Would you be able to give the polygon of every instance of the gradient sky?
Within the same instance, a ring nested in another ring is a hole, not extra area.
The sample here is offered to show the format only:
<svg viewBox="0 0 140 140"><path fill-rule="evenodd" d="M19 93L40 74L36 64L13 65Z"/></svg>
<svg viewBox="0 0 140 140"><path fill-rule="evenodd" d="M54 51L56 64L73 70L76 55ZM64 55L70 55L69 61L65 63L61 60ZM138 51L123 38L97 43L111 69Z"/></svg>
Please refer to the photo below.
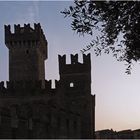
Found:
<svg viewBox="0 0 140 140"><path fill-rule="evenodd" d="M59 79L58 70L58 54L67 54L67 63L71 62L69 54L73 53L74 54L78 53L81 61L82 55L79 50L83 48L87 45L91 38L90 36L80 37L70 29L70 19L64 19L63 15L59 13L73 3L69 1L44 1L40 2L38 1L34 1L26 2L28 1L20 2L17 1L13 2L4 2L0 1L0 81L4 81L8 80L8 50L4 43L4 24L10 24L14 27L14 24L21 24L22 26L26 23L31 23L31 24L40 22L45 34L49 44L48 46L49 50L49 57L45 64L46 66L46 79ZM103 54L102 56L96 57L93 50L90 50L92 62L92 94L96 94L96 130L105 129L107 128L116 130L129 129L129 128L134 129L140 128L140 67L138 63L134 65L131 75L125 74L125 63L121 63L116 61L111 55L107 55Z"/></svg>

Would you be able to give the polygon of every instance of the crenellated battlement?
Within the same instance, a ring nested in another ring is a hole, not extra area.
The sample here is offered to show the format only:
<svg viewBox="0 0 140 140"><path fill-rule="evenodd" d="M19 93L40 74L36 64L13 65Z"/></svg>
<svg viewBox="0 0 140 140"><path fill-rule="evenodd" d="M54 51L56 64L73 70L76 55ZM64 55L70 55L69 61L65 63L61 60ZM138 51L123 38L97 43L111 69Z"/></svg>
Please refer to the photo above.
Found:
<svg viewBox="0 0 140 140"><path fill-rule="evenodd" d="M18 90L19 94L18 92L19 96L21 91L21 93L23 92L40 92L38 93L39 95L41 91L44 93L43 91L46 91L47 94L48 92L56 90L58 87L59 89L60 81L57 80L56 79L54 84L56 85L53 85L53 81L51 80L45 80L45 86L46 87L42 88L42 82L44 81L39 80L41 81L6 81L5 85L4 86L4 81L1 81L0 84L0 93L6 93L6 92L11 94L11 92L13 96L15 91L16 93ZM29 94L31 93L27 93Z"/></svg>
<svg viewBox="0 0 140 140"><path fill-rule="evenodd" d="M11 82L7 81L6 83L7 85L7 89L14 89L18 90L27 89L33 89L33 88L37 89L41 89L42 87L42 81L9 81Z"/></svg>
<svg viewBox="0 0 140 140"><path fill-rule="evenodd" d="M5 81L1 81L0 84L0 91L3 91L5 89L4 82Z"/></svg>
<svg viewBox="0 0 140 140"><path fill-rule="evenodd" d="M42 29L40 23L36 24L35 22L34 27L33 29L30 25L31 24L24 24L23 28L22 26L21 28L20 24L16 24L18 25L14 24L14 32L12 33L11 30L11 26L9 25L4 25L5 29L5 33L6 35L11 34L18 34L31 33L36 33L34 32L41 33L43 35L44 34Z"/></svg>
<svg viewBox="0 0 140 140"><path fill-rule="evenodd" d="M31 95L38 94L38 96L43 89L42 88L42 81L6 81L4 86L4 81L3 81L1 82L0 83L0 96L16 96L14 95L18 96L22 95L26 96L27 95Z"/></svg>
<svg viewBox="0 0 140 140"><path fill-rule="evenodd" d="M36 24L34 24L34 28L31 27L30 24L24 24L24 27L21 27L20 24L16 25L14 25L14 30L13 34L11 31L11 27L10 25L6 25L4 26L5 28L5 43L8 48L12 47L21 46L19 47L24 46L39 46L41 44L42 47L43 45L45 49L46 48L48 44L42 29L40 23ZM47 51L47 49L44 50ZM45 53L47 53L46 51Z"/></svg>
<svg viewBox="0 0 140 140"><path fill-rule="evenodd" d="M84 53L83 56L83 63L80 63L78 60L78 54L73 55L72 53L71 55L71 62L70 64L66 64L66 55L60 56L60 55L58 56L59 62L59 72L60 74L64 73L62 74L67 73L78 73L83 72L90 71L91 67L91 63L90 60L91 62L90 58L90 54L85 55Z"/></svg>
<svg viewBox="0 0 140 140"><path fill-rule="evenodd" d="M60 83L60 81L59 80L55 80L55 81L54 85L55 84L53 89L53 81L51 80L45 80L45 89L49 91L55 89L57 89L59 87Z"/></svg>

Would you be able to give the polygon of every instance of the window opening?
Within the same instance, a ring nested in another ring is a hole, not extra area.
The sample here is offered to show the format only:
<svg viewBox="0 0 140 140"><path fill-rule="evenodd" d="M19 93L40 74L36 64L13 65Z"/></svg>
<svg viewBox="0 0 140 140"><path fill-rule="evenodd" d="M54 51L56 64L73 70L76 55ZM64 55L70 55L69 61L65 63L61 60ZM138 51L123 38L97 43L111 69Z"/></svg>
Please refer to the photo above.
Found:
<svg viewBox="0 0 140 140"><path fill-rule="evenodd" d="M72 88L74 87L74 83L71 82L70 85L71 89Z"/></svg>

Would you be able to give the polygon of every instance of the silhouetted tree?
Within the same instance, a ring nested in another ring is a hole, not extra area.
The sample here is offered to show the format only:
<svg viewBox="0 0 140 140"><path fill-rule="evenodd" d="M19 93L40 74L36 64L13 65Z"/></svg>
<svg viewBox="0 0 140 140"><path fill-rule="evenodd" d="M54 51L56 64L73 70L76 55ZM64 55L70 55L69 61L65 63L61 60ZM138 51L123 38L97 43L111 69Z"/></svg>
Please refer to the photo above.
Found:
<svg viewBox="0 0 140 140"><path fill-rule="evenodd" d="M111 51L118 61L126 61L128 66L127 65L126 73L130 74L132 63L134 61L138 61L140 58L140 2L138 1L106 1L80 0L82 1L75 0L73 6L69 6L69 8L61 12L66 16L64 17L68 17L72 18L71 26L73 30L77 32L80 35L90 34L94 37L96 36L86 48L80 51L83 53L88 50L92 47L94 47L95 53L96 55L100 55L102 51L106 53L108 53ZM97 30L101 33L98 35L94 34L95 29L96 30Z"/></svg>

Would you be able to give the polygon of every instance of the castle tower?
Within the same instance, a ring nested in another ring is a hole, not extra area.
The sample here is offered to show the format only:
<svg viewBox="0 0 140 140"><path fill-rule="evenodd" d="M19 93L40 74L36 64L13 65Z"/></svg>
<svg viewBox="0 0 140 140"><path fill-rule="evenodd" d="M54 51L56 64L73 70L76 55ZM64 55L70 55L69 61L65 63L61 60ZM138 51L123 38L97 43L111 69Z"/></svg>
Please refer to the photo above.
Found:
<svg viewBox="0 0 140 140"><path fill-rule="evenodd" d="M78 54L74 55L71 55L71 62L70 64L66 64L66 55L60 56L59 57L59 68L60 80L62 84L62 93L68 98L65 98L66 102L66 108L70 108L69 109L80 113L80 116L82 116L81 121L81 134L82 134L81 138L96 138L94 137L95 125L95 95L92 95L91 92L91 67L90 54L87 55L83 54L83 63L78 62ZM69 105L68 103L69 101Z"/></svg>
<svg viewBox="0 0 140 140"><path fill-rule="evenodd" d="M9 80L12 81L36 81L40 80L44 81L45 79L45 69L44 62L47 58L47 41L44 34L42 29L41 28L40 24L34 24L34 30L31 26L30 28L30 24L24 24L24 27L20 27L19 23L18 25L14 25L14 31L12 34L10 27L10 25L5 25L5 43L9 50Z"/></svg>
<svg viewBox="0 0 140 140"><path fill-rule="evenodd" d="M71 64L66 64L66 55L60 56L59 54L59 68L60 80L63 81L64 81L64 87L68 89L66 94L68 95L66 96L75 96L90 95L91 93L91 69L90 54L86 55L84 53L83 58L83 63L78 62L78 54L74 55L71 54Z"/></svg>

